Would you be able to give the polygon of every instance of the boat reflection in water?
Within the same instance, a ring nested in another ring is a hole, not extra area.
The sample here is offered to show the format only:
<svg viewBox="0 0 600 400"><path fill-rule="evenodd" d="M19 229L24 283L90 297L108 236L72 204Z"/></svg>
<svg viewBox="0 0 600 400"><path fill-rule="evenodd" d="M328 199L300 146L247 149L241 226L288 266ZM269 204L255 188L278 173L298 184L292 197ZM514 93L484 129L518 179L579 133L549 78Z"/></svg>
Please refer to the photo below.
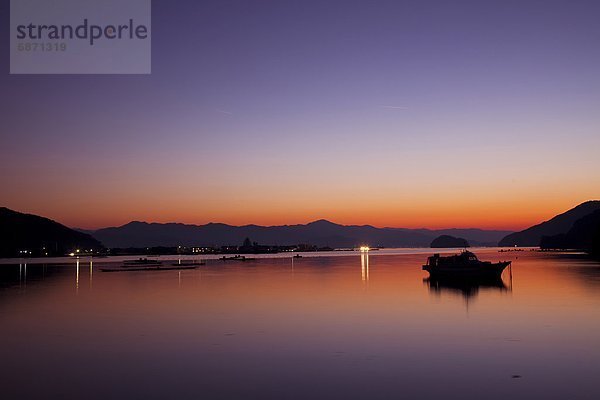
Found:
<svg viewBox="0 0 600 400"><path fill-rule="evenodd" d="M450 293L462 295L466 301L476 297L480 290L506 292L511 291L511 285L506 285L500 276L484 277L464 277L460 278L444 276L431 276L422 280L428 287L431 294L439 295L443 293Z"/></svg>

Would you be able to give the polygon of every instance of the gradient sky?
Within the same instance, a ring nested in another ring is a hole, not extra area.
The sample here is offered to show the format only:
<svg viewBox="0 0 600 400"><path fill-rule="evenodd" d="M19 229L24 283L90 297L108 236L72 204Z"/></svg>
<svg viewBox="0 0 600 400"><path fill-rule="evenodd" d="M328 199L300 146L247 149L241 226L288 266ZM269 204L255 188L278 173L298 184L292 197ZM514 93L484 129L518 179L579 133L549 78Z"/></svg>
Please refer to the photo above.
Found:
<svg viewBox="0 0 600 400"><path fill-rule="evenodd" d="M85 75L9 75L8 40L9 31L8 0L0 0L1 63L0 80L0 204L16 210L44 215L71 226L91 228L122 224L132 220L197 223L213 222L270 224L303 223L323 217L336 222L404 227L474 227L520 229L600 195L600 2L590 1L154 1L152 21L152 76Z"/></svg>

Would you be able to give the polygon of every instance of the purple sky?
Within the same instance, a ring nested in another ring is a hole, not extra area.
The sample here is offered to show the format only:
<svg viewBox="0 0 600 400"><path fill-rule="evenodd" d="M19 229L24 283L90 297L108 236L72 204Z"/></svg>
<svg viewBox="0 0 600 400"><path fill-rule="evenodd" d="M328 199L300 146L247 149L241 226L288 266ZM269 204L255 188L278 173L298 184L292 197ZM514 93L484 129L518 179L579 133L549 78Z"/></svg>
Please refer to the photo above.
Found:
<svg viewBox="0 0 600 400"><path fill-rule="evenodd" d="M0 205L52 217L70 225L93 227L124 223L132 219L193 222L223 221L234 223L295 223L323 217L341 222L396 226L474 226L518 228L597 196L600 188L600 2L588 1L153 1L152 25L152 76L82 76L8 75L8 0L0 1L2 43L0 81Z"/></svg>

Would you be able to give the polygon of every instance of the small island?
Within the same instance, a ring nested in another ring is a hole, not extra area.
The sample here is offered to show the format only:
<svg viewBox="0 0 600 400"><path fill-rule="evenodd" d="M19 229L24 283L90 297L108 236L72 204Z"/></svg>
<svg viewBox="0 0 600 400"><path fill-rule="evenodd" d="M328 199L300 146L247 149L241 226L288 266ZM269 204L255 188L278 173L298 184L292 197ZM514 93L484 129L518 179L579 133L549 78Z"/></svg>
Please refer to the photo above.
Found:
<svg viewBox="0 0 600 400"><path fill-rule="evenodd" d="M430 245L431 248L466 248L470 246L467 240L463 238L460 238L448 235L441 235L433 240Z"/></svg>

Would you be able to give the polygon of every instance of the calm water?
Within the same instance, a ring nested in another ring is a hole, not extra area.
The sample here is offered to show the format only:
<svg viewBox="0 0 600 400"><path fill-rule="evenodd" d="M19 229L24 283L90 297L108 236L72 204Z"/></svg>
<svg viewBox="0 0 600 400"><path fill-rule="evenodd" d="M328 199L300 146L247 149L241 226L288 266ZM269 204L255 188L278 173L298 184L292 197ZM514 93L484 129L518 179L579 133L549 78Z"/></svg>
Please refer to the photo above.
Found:
<svg viewBox="0 0 600 400"><path fill-rule="evenodd" d="M573 256L529 252L501 253L489 249L478 254L488 260L513 259L512 277L507 269L501 282L467 286L423 280L428 275L419 269L427 254L391 254L372 252L368 258L355 253L340 257L262 259L247 263L211 261L198 270L182 271L100 273L102 263L85 259L58 265L0 265L0 372L3 399L54 398L298 399L317 398L375 398L600 399L600 264Z"/></svg>

